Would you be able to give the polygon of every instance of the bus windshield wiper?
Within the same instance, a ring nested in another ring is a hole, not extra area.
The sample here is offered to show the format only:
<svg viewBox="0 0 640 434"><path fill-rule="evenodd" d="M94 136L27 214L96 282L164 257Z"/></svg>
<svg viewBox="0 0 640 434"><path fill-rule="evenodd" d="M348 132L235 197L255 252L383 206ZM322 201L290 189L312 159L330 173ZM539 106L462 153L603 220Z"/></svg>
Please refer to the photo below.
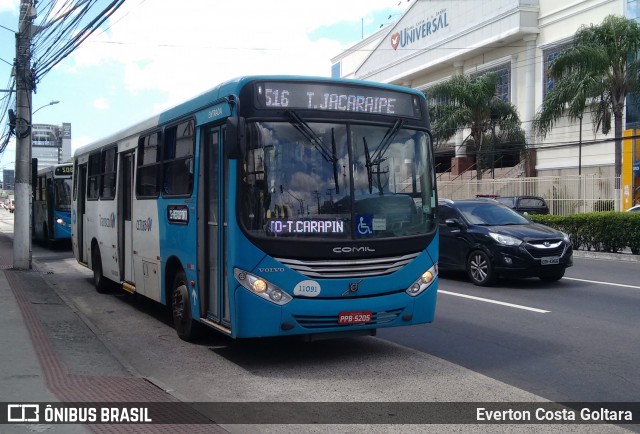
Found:
<svg viewBox="0 0 640 434"><path fill-rule="evenodd" d="M324 159L329 162L333 162L338 161L334 152L333 156L323 141L297 113L291 109L286 112L291 119L291 123L321 154Z"/></svg>
<svg viewBox="0 0 640 434"><path fill-rule="evenodd" d="M365 154L365 165L367 172L368 185L369 193L370 195L372 192L372 165L369 148L367 142L366 137L363 137L363 143Z"/></svg>
<svg viewBox="0 0 640 434"><path fill-rule="evenodd" d="M371 195L373 186L372 177L372 167L377 166L376 174L378 175L378 187L382 195L382 189L380 185L380 164L385 161L384 155L388 149L391 143L403 125L404 121L400 119L397 119L393 126L388 129L374 153L373 158L371 156L366 137L363 137L363 142L365 154L365 166L367 170L367 174L369 191Z"/></svg>
<svg viewBox="0 0 640 434"><path fill-rule="evenodd" d="M371 160L372 164L378 165L384 161L384 155L388 149L392 141L395 137L403 125L404 121L400 119L397 119L393 126L388 130L378 146Z"/></svg>
<svg viewBox="0 0 640 434"><path fill-rule="evenodd" d="M286 113L291 119L290 123L308 140L327 162L331 162L333 165L333 170L336 193L339 193L338 175L337 164L336 147L334 130L332 127L331 146L331 152L324 142L303 119L293 110L287 110Z"/></svg>

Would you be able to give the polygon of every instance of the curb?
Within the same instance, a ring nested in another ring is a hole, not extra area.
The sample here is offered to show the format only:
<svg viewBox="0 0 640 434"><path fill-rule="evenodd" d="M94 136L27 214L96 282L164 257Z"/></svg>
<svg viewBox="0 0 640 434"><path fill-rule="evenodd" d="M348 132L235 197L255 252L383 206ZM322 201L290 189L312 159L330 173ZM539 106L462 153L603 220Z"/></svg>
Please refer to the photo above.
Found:
<svg viewBox="0 0 640 434"><path fill-rule="evenodd" d="M574 250L573 253L574 258L586 258L593 259L614 261L631 262L640 262L640 255L635 255L628 253L613 253L601 252L578 250Z"/></svg>

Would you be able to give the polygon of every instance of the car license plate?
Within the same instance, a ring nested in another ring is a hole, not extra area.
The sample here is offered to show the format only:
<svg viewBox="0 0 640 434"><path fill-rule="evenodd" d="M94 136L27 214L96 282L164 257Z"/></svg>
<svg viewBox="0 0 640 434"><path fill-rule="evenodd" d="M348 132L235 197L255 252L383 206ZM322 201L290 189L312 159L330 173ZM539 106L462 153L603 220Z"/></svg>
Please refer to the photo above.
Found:
<svg viewBox="0 0 640 434"><path fill-rule="evenodd" d="M546 265L559 264L559 257L545 257L541 258L541 265Z"/></svg>
<svg viewBox="0 0 640 434"><path fill-rule="evenodd" d="M339 313L338 318L338 324L361 324L370 322L372 318L372 311L355 311L353 312L343 312Z"/></svg>

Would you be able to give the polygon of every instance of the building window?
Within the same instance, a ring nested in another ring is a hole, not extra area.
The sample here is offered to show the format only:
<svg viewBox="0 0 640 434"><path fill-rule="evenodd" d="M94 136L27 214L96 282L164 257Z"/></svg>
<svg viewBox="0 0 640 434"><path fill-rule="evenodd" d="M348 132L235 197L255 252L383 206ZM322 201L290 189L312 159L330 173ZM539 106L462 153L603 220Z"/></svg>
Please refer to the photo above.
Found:
<svg viewBox="0 0 640 434"><path fill-rule="evenodd" d="M637 0L628 0L627 3L627 18L636 20L639 18L637 14L638 13L637 8Z"/></svg>
<svg viewBox="0 0 640 434"><path fill-rule="evenodd" d="M633 92L635 93L627 93L625 108L626 109L625 124L625 129L640 128L640 94ZM627 18L639 21L637 0L627 0Z"/></svg>
<svg viewBox="0 0 640 434"><path fill-rule="evenodd" d="M511 72L511 63L505 63L497 66L486 69L476 73L470 74L470 78L474 78L485 75L489 73L496 73L499 79L496 88L496 96L502 100L506 102L510 102Z"/></svg>
<svg viewBox="0 0 640 434"><path fill-rule="evenodd" d="M554 60L563 52L571 47L571 43L563 43L547 49L543 51L543 98L547 95L545 94L552 89L554 85L554 81L551 77L548 71Z"/></svg>

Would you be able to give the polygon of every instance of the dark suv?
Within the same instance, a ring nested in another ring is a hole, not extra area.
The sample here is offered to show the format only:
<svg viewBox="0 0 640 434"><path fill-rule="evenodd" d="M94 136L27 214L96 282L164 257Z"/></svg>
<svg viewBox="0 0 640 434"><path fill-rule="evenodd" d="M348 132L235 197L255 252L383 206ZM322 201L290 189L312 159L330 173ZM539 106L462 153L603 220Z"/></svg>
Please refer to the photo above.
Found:
<svg viewBox="0 0 640 434"><path fill-rule="evenodd" d="M438 214L440 239L439 250L439 267L443 270L465 270L473 283L480 286L488 286L493 284L499 275L518 277L537 277L546 281L556 281L562 278L567 267L572 266L572 246L567 234L543 225L534 223L518 213L492 199L471 199L467 200L439 200Z"/></svg>
<svg viewBox="0 0 640 434"><path fill-rule="evenodd" d="M526 213L529 214L549 214L549 208L546 202L542 197L534 196L497 196L495 200L522 214Z"/></svg>

